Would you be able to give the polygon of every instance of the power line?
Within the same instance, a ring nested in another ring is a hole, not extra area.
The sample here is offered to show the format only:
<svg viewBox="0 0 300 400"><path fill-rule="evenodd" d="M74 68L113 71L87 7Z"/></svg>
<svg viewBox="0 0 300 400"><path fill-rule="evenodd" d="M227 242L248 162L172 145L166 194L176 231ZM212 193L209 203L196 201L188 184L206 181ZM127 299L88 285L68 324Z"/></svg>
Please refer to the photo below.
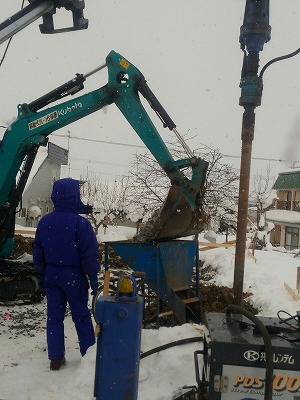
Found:
<svg viewBox="0 0 300 400"><path fill-rule="evenodd" d="M272 158L254 157L250 157L254 160L267 161L281 162L285 162L300 163L300 161L298 160L290 160L278 159ZM225 157L232 158L240 158L240 156L231 155L225 154L221 154Z"/></svg>
<svg viewBox="0 0 300 400"><path fill-rule="evenodd" d="M97 143L101 143L113 145L117 145L127 147L141 148L145 148L145 146L141 145L136 145L123 143L119 142L107 141L103 140L86 138L82 137L74 136L61 135L57 134L53 134L50 136L63 137L70 137L70 139L82 140L85 141Z"/></svg>
<svg viewBox="0 0 300 400"><path fill-rule="evenodd" d="M10 46L12 39L12 38L11 36L7 44L3 54L2 58L0 62L0 67L1 67L7 54L9 46Z"/></svg>
<svg viewBox="0 0 300 400"><path fill-rule="evenodd" d="M109 175L110 176L117 176L121 175L125 177L129 177L131 175L125 174L116 174L105 172L104 174L102 171L88 170L89 173L93 173L97 175L101 175L105 176ZM76 171L80 171L81 173L85 173L84 168L76 168L70 167L66 165L62 167L65 167L69 170Z"/></svg>
<svg viewBox="0 0 300 400"><path fill-rule="evenodd" d="M69 136L71 137L69 138L73 139L86 141L106 144L123 146L128 147L141 148L145 148L145 146L139 145L128 144L120 142L107 141L103 140L96 139L92 139L76 136ZM258 157L250 157L254 160L266 161L283 162L290 162L295 163L300 162L299 160L288 160L272 158ZM225 154L221 153L223 157L234 158L235 158L239 159L240 157L241 156ZM69 137L68 135L64 135L52 134L52 136L61 137Z"/></svg>
<svg viewBox="0 0 300 400"><path fill-rule="evenodd" d="M91 159L87 159L76 157L71 157L73 156L69 157L73 160L87 161L87 162L95 164L101 164L117 166L125 167L129 167L129 165L127 164L121 164L113 162L109 162L101 161Z"/></svg>
<svg viewBox="0 0 300 400"><path fill-rule="evenodd" d="M7 54L9 46L10 46L13 36L11 37L10 38L7 44L1 60L0 63L0 67L1 67ZM22 0L21 10L22 9L24 8L24 4L25 0Z"/></svg>
<svg viewBox="0 0 300 400"><path fill-rule="evenodd" d="M96 143L100 143L105 144L122 146L124 147L141 148L145 149L145 146L141 145L137 145L124 143L120 142L108 141L96 139L92 139L83 137L75 136L63 135L55 134L51 134L51 136L54 136L62 138L68 138L78 140L86 141ZM260 157L251 157L252 160L267 161L277 162L281 162L300 163L300 160L289 160L272 158ZM221 153L223 157L234 158L239 159L240 157L241 156L225 154ZM118 164L112 163L112 165L127 166L127 165L122 164ZM0 125L0 127L4 128L8 128L7 127ZM101 163L105 163L103 162L98 162ZM88 161L87 159L84 160Z"/></svg>

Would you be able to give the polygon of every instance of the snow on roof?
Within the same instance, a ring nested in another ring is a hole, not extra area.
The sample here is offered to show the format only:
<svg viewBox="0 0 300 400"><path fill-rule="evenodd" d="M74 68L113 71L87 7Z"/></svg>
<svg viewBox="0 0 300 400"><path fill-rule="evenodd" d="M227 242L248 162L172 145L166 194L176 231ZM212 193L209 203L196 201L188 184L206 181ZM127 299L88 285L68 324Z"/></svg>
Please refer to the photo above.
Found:
<svg viewBox="0 0 300 400"><path fill-rule="evenodd" d="M279 223L284 223L294 225L300 225L300 213L296 211L278 210L271 210L266 212L266 219L268 222Z"/></svg>
<svg viewBox="0 0 300 400"><path fill-rule="evenodd" d="M284 190L291 189L300 188L300 173L299 169L295 170L288 171L279 173L278 177L277 178L273 187L273 189L278 190Z"/></svg>

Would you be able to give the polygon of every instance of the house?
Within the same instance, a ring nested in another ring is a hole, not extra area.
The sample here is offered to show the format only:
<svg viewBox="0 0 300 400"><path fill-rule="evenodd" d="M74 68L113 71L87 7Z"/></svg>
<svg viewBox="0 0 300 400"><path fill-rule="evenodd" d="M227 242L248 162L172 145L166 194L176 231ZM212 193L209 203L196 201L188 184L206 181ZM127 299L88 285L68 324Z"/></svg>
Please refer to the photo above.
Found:
<svg viewBox="0 0 300 400"><path fill-rule="evenodd" d="M22 205L16 219L16 224L24 226L36 227L40 218L53 210L53 205L50 197L51 195L53 182L61 177L61 165L67 165L68 161L68 150L49 142L47 148L43 147L40 147L33 167L30 174L22 196Z"/></svg>
<svg viewBox="0 0 300 400"><path fill-rule="evenodd" d="M284 247L288 250L294 250L300 248L300 240L299 236L300 222L300 170L292 170L294 171L279 173L279 174L273 188L277 193L277 199L275 203L275 209L266 212L266 221L273 223L275 227L270 236L270 241L273 246L277 246Z"/></svg>

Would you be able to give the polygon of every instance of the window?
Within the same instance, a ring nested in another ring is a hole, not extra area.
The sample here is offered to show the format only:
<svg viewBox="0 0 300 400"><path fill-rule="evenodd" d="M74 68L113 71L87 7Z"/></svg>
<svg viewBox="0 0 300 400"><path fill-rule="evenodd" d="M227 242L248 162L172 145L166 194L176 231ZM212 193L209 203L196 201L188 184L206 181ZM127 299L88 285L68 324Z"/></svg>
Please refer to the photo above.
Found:
<svg viewBox="0 0 300 400"><path fill-rule="evenodd" d="M298 248L299 234L299 228L296 228L287 226L286 228L285 235L285 248L288 250L293 250Z"/></svg>
<svg viewBox="0 0 300 400"><path fill-rule="evenodd" d="M26 217L27 213L27 208L22 208L19 212L19 217L22 217L20 218L25 217Z"/></svg>
<svg viewBox="0 0 300 400"><path fill-rule="evenodd" d="M291 210L292 193L291 191L290 191L288 191L287 194L287 201L286 210Z"/></svg>

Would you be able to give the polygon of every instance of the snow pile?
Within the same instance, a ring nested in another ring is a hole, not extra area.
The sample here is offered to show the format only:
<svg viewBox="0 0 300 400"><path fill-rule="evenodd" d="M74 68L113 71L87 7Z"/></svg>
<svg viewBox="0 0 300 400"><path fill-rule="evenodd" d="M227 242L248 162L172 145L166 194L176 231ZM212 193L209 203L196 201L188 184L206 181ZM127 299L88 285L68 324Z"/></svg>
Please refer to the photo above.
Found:
<svg viewBox="0 0 300 400"><path fill-rule="evenodd" d="M245 261L244 280L243 292L248 292L253 294L250 301L260 310L260 315L269 316L276 316L277 312L282 309L294 315L295 315L300 306L297 302L293 301L283 286L285 281L292 288L296 288L297 269L300 265L300 260L296 258L291 254L275 252L276 251L261 251L257 250L254 254L255 259L249 255L252 253L247 253ZM201 260L204 261L204 267L211 264L217 271L217 275L210 281L219 286L223 286L233 287L235 256L235 247L221 248L200 253Z"/></svg>
<svg viewBox="0 0 300 400"><path fill-rule="evenodd" d="M89 400L93 399L96 345L89 349L85 357L81 358L74 326L70 314L66 315L65 324L67 366L58 371L50 371L47 358L45 333L46 315L46 301L40 304L29 306L1 307L0 312L1 357L0 364L0 399L37 400ZM299 302L293 301L284 288L284 282L288 283L290 287L295 288L297 272L300 261L291 254L257 250L254 255L256 259L247 256L245 264L244 291L252 292L251 300L260 310L260 315L275 316L280 309L295 315L300 306ZM140 363L139 388L139 400L170 400L182 385L195 385L195 375L193 353L202 347L201 343L193 343L168 349L142 359ZM205 266L210 265L218 272L211 281L221 286L225 285L231 287L233 283L235 247L229 247L200 252L200 257ZM148 329L142 330L142 352L179 339L200 336L202 327L195 324L186 324L172 328ZM114 229L114 239L118 240L127 236L127 231L120 228L121 238ZM218 236L217 243L224 242L224 237ZM199 241L204 241L202 235Z"/></svg>
<svg viewBox="0 0 300 400"><path fill-rule="evenodd" d="M80 355L74 327L70 315L65 320L67 366L58 371L50 371L46 353L45 326L45 312L39 322L41 326L36 326L31 336L23 332L19 335L12 335L4 326L14 326L13 319L17 314L17 309L14 314L10 309L11 320L0 322L1 343L0 380L1 380L0 399L37 400L43 399L52 400L89 400L93 398L96 350L96 346L91 347L82 359ZM140 366L139 389L139 399L148 400L158 399L163 400L170 399L172 392L187 384L195 385L195 379L193 353L202 346L198 343L171 348L160 353L156 353L141 360ZM184 338L196 337L200 334L198 325L186 324L185 325L172 328L162 328L158 330L143 330L142 337L142 351L146 351L161 345ZM35 307L45 309L45 304Z"/></svg>
<svg viewBox="0 0 300 400"><path fill-rule="evenodd" d="M100 243L112 241L127 240L132 238L136 232L135 228L116 226L111 226L111 225L106 228L106 230L102 225L99 229L99 231L97 237L98 242Z"/></svg>
<svg viewBox="0 0 300 400"><path fill-rule="evenodd" d="M42 213L41 209L40 208L40 207L34 205L32 206L28 209L28 217L31 218L37 219L37 218L41 217Z"/></svg>

